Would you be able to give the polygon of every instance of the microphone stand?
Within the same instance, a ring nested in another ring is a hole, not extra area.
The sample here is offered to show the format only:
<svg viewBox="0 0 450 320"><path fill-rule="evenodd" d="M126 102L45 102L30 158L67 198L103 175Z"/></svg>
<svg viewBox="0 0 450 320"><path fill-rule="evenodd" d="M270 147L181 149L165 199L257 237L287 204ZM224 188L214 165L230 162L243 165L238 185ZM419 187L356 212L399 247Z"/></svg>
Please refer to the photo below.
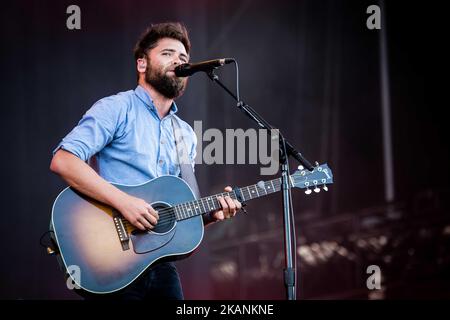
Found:
<svg viewBox="0 0 450 320"><path fill-rule="evenodd" d="M291 156L300 162L303 166L312 171L314 168L283 136L278 129L280 148L280 163L282 187L284 232L285 256L284 282L286 289L288 300L296 300L296 282L295 257L296 247L292 248L292 244L296 241L292 238L292 234L295 229L293 222L292 215L293 211L291 197L291 189L289 167L288 157ZM212 68L207 74L210 79L221 87L237 101L237 107L260 126L262 128L267 129L267 132L275 128L266 121L250 106L237 98L219 79Z"/></svg>

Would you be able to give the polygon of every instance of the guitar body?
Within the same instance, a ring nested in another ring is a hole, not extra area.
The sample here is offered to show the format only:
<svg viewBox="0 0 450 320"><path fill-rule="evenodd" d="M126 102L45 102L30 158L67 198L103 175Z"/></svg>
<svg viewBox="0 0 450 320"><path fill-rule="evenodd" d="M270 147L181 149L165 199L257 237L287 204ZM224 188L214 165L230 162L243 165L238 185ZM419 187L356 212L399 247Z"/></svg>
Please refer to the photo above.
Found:
<svg viewBox="0 0 450 320"><path fill-rule="evenodd" d="M194 251L200 243L203 237L204 229L201 215L187 219L159 225L162 220L164 207L170 207L182 203L195 200L192 190L182 179L174 176L162 176L141 185L135 186L113 185L129 194L145 200L160 212L160 220L154 230L146 232L137 229L132 232L126 247L120 239L115 218L119 215L116 210L89 198L69 187L60 193L53 206L51 224L65 269L70 271L73 265L80 270L78 277L70 275L73 281L84 290L94 293L110 293L124 288L141 275L150 265L163 258L174 260L188 255Z"/></svg>

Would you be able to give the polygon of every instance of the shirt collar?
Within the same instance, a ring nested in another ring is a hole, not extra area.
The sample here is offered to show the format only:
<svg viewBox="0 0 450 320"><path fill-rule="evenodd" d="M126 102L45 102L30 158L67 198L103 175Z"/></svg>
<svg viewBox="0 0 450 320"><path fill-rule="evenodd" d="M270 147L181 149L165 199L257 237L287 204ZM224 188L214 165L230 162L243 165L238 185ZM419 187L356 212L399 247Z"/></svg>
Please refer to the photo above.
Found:
<svg viewBox="0 0 450 320"><path fill-rule="evenodd" d="M143 101L146 106L156 113L157 113L156 107L154 105L153 100L150 95L142 86L138 85L135 90L134 89L136 95ZM173 102L169 111L169 115L175 114L178 110L178 108L175 102Z"/></svg>

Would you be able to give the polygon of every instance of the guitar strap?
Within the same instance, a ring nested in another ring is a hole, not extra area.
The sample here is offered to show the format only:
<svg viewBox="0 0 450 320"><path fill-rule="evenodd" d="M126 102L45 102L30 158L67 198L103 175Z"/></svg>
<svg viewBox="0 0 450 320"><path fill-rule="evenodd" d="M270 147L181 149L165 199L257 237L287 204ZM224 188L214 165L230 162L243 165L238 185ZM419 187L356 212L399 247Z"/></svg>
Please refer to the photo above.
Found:
<svg viewBox="0 0 450 320"><path fill-rule="evenodd" d="M172 126L174 131L175 141L176 146L177 150L178 162L180 166L181 178L189 185L193 192L196 199L200 199L200 193L196 178L194 173L192 164L189 155L189 150L183 137L183 132L176 117L172 115Z"/></svg>

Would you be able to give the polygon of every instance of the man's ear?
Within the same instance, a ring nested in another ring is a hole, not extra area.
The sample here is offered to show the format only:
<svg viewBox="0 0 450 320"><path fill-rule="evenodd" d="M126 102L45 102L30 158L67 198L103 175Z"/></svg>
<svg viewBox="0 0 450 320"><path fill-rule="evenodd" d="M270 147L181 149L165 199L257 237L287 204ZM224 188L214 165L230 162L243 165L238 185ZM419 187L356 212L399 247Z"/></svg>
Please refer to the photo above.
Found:
<svg viewBox="0 0 450 320"><path fill-rule="evenodd" d="M142 58L138 58L140 59L137 59L137 71L140 72L145 72L147 68L147 63L146 59Z"/></svg>

